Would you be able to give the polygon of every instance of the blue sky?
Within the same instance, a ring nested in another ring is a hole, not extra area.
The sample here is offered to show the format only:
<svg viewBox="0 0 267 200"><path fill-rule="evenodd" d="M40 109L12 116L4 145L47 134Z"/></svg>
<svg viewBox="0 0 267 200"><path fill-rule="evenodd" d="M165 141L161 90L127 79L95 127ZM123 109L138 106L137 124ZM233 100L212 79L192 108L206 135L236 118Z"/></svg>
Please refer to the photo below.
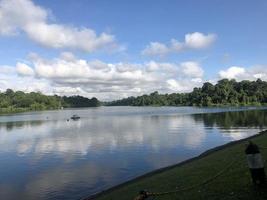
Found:
<svg viewBox="0 0 267 200"><path fill-rule="evenodd" d="M214 0L192 1L167 0L163 1L115 1L59 0L55 1L33 0L0 0L0 54L0 89L12 88L25 91L37 90L49 94L56 93L62 95L80 94L90 97L95 96L104 100L148 93L157 90L162 93L171 92L187 92L207 81L215 82L222 78L234 78L238 80L262 78L267 81L267 58L266 54L267 46L267 2L263 0L247 1Z"/></svg>

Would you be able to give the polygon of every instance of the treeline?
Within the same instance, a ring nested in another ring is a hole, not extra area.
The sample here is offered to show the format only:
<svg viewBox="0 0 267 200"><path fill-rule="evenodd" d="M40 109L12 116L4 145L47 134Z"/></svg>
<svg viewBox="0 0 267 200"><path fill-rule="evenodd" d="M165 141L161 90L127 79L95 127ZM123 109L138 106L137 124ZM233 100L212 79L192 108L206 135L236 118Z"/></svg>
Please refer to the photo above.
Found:
<svg viewBox="0 0 267 200"><path fill-rule="evenodd" d="M77 95L79 96L69 96L71 97L63 96L61 99L63 108L64 107L70 107L74 108L81 107L96 107L101 105L100 101L96 98L94 97L90 99L82 96Z"/></svg>
<svg viewBox="0 0 267 200"><path fill-rule="evenodd" d="M229 106L236 106L259 105L267 105L267 82L260 79L256 81L251 81L245 80L238 82L235 80L222 79L214 85L208 82L204 83L202 87L198 88L194 88L192 92L188 93L159 94L158 92L154 92L148 95L144 95L136 97L131 97L107 103L106 105L111 106L220 106L224 105Z"/></svg>
<svg viewBox="0 0 267 200"><path fill-rule="evenodd" d="M51 96L45 95L39 92L35 92L25 93L21 91L13 91L12 89L8 89L5 91L0 93L0 113L5 113L16 112L42 110L58 109L66 107L95 107L100 105L100 102L95 98L89 99L84 97L78 96L74 96L68 97L64 96L62 97L55 95Z"/></svg>

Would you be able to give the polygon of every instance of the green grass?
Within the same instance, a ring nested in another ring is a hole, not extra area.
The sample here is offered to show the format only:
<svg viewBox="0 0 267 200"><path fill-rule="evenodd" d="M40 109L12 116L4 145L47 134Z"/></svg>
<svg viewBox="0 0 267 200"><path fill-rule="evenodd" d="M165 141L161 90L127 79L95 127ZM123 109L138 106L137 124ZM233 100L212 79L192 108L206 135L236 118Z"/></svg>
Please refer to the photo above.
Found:
<svg viewBox="0 0 267 200"><path fill-rule="evenodd" d="M173 190L177 188L186 188L201 183L211 177L212 177L227 166L234 160L236 161L224 174L208 184L191 190L168 195L161 196L154 198L157 200L194 200L215 199L232 200L236 199L253 200L267 199L267 186L260 188L254 187L251 181L250 174L248 169L244 152L246 141L241 141L234 144L213 152L194 160L181 165L152 174L132 181L128 183L104 193L95 198L98 200L132 200L137 196L139 191L143 189L153 192L161 192ZM267 132L250 139L262 147L267 147ZM261 151L265 161L267 158L267 149L263 149Z"/></svg>

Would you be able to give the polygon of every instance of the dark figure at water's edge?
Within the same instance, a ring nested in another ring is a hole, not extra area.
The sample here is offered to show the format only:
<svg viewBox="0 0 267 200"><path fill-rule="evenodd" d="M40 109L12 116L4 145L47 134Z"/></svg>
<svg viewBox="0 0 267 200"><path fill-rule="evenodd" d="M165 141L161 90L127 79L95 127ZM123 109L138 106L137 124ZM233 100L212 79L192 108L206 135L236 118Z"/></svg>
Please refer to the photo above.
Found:
<svg viewBox="0 0 267 200"><path fill-rule="evenodd" d="M247 156L247 160L253 182L256 185L263 185L266 181L266 177L264 169L264 164L258 146L250 141L245 150L245 152Z"/></svg>

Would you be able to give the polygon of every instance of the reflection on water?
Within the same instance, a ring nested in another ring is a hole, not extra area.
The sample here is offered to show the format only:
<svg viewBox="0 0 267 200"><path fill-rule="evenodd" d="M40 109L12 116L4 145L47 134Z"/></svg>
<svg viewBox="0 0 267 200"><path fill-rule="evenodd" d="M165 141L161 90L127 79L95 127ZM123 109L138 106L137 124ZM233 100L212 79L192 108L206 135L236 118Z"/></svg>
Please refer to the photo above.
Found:
<svg viewBox="0 0 267 200"><path fill-rule="evenodd" d="M229 108L225 109L217 108L211 109L183 107L179 108L161 108L103 107L105 108L76 110L53 111L30 113L0 117L0 196L6 199L77 199L107 188L152 170L182 161L188 158L195 156L212 147L234 140L246 137L254 134L266 127L267 123L267 110L254 110L230 112L222 112L232 110ZM76 113L82 117L78 122L66 119Z"/></svg>
<svg viewBox="0 0 267 200"><path fill-rule="evenodd" d="M247 111L238 112L234 112L214 113L202 113L193 115L194 119L197 121L203 121L205 127L211 127L218 126L226 129L230 129L234 127L241 127L239 126L247 127L245 126L252 127L262 127L266 125L267 121L266 114L266 110L245 110Z"/></svg>
<svg viewBox="0 0 267 200"><path fill-rule="evenodd" d="M26 126L32 127L41 125L44 122L42 121L11 121L9 122L4 122L0 124L0 131L3 127L4 129L5 127L6 131L12 131L13 129L14 128L19 129L17 128L22 128Z"/></svg>

